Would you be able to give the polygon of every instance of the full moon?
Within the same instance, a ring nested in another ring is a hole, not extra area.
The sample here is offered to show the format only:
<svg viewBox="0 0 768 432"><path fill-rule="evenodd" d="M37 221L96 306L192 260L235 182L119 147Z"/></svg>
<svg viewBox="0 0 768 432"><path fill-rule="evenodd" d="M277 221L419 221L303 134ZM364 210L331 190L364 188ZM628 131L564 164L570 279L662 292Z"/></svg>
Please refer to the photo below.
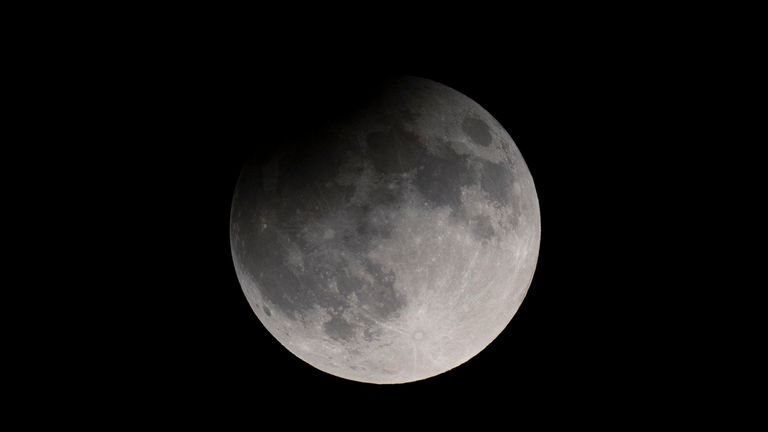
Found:
<svg viewBox="0 0 768 432"><path fill-rule="evenodd" d="M305 362L329 374L356 381L385 384L410 382L438 375L464 363L488 346L507 326L518 309L532 281L540 244L540 220L538 200L530 171L511 137L485 109L458 91L426 79L408 77L393 79L339 120L261 160L244 164L231 206L230 241L235 269L245 296L261 322L282 345Z"/></svg>

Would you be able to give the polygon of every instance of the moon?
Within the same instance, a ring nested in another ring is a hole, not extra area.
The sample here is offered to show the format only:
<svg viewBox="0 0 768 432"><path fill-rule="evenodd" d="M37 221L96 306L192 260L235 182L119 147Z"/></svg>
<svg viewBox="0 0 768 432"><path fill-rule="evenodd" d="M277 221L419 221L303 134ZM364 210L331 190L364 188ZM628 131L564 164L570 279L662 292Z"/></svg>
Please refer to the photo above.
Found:
<svg viewBox="0 0 768 432"><path fill-rule="evenodd" d="M235 270L248 302L263 325L289 351L317 369L345 379L378 384L406 383L435 376L461 365L483 350L505 329L523 301L535 271L540 241L540 219L538 199L530 171L512 138L485 109L460 92L428 79L405 77L393 79L344 118L280 150L266 161L245 163L236 187L231 208L230 241Z"/></svg>

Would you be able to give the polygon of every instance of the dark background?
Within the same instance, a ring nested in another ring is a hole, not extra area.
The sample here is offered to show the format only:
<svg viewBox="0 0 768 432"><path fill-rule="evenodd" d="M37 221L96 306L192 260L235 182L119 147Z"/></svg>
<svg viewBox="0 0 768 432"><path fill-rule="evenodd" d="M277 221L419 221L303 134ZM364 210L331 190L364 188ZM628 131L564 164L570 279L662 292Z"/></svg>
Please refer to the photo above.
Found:
<svg viewBox="0 0 768 432"><path fill-rule="evenodd" d="M150 111L161 132L137 148L133 142L126 147L143 161L125 182L137 187L140 246L135 251L142 268L149 268L138 281L144 307L130 316L129 335L137 335L136 370L154 397L166 391L169 399L262 401L268 407L292 404L316 406L401 404L446 409L467 404L485 406L579 406L602 403L616 409L631 408L623 399L652 383L658 362L665 362L658 341L650 341L659 315L656 296L665 284L648 276L665 265L656 255L645 255L659 239L652 227L663 200L646 170L661 170L639 127L636 107L627 107L627 99L646 104L645 83L623 72L630 66L604 52L579 54L566 50L545 53L510 50L493 68L463 59L399 61L388 58L357 67L327 67L322 57L288 64L288 71L259 69L270 57L245 65L225 63L203 64L187 75L179 68L152 88L164 94ZM311 127L351 107L385 74L411 74L441 82L471 97L494 115L516 141L533 175L541 205L542 241L538 267L528 296L507 329L489 347L461 367L425 381L403 385L379 386L346 381L316 370L288 352L262 326L245 300L234 272L229 247L229 208L241 164L251 153L263 158L276 146L311 133ZM633 170L641 164L645 168L637 179Z"/></svg>
<svg viewBox="0 0 768 432"><path fill-rule="evenodd" d="M706 98L697 69L687 66L704 49L677 32L675 20L633 21L624 14L612 20L577 20L563 10L558 16L543 15L535 23L514 15L477 22L475 16L442 20L427 28L413 16L407 33L396 20L368 28L367 21L354 20L352 28L324 24L301 30L285 24L266 25L269 14L254 22L166 17L151 31L131 25L111 39L95 44L92 32L82 35L88 41L80 56L68 54L55 67L75 71L78 80L62 80L68 97L89 106L79 121L88 126L83 141L95 145L67 148L90 169L71 173L92 212L84 223L97 238L85 247L93 257L77 266L95 280L96 292L82 297L75 331L63 332L59 378L64 377L62 400L75 388L92 396L82 405L123 412L134 418L149 412L186 420L228 412L258 421L263 416L324 425L361 416L368 425L409 415L443 421L471 415L483 419L529 416L539 423L588 419L641 421L682 412L684 403L710 383L689 353L696 342L713 334L686 314L697 307L680 244L695 236L695 220L679 212L703 188L700 180L684 174L698 159L690 150L702 144L690 138L691 107ZM241 164L250 156L265 157L276 147L311 134L312 128L351 108L385 76L414 74L450 86L478 102L506 128L523 154L534 179L541 208L542 238L537 270L525 301L505 331L486 349L459 368L426 380L400 385L379 386L343 380L315 369L285 350L258 321L239 287L229 250L229 210ZM710 194L717 185L710 176L704 188Z"/></svg>

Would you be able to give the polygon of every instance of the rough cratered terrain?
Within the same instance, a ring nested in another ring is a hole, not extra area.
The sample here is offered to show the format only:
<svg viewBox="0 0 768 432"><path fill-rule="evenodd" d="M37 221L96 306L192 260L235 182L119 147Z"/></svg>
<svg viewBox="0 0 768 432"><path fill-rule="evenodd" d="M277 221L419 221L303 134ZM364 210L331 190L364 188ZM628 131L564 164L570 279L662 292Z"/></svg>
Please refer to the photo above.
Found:
<svg viewBox="0 0 768 432"><path fill-rule="evenodd" d="M489 113L467 97L443 85L425 79L405 78L393 81L354 114L312 136L311 140L283 149L267 162L245 165L234 196L231 218L231 246L238 277L251 306L269 331L294 354L319 369L344 378L371 383L401 383L430 377L462 364L487 346L506 326L518 308L530 284L538 254L540 226L538 202L531 175L511 138Z"/></svg>

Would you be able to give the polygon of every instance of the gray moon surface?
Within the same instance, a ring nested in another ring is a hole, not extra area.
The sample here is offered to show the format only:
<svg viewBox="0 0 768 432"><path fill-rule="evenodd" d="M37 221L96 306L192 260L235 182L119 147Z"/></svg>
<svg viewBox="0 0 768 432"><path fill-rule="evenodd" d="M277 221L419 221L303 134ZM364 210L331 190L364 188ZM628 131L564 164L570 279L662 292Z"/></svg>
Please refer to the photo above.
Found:
<svg viewBox="0 0 768 432"><path fill-rule="evenodd" d="M533 278L540 244L540 213L533 179L523 158L509 134L485 109L458 91L426 79L408 77L391 80L379 93L346 117L300 143L282 148L272 158L244 165L232 200L230 240L234 264L242 289L260 321L283 346L310 365L335 376L368 383L405 383L438 375L464 363L484 349L504 330L521 304Z"/></svg>

